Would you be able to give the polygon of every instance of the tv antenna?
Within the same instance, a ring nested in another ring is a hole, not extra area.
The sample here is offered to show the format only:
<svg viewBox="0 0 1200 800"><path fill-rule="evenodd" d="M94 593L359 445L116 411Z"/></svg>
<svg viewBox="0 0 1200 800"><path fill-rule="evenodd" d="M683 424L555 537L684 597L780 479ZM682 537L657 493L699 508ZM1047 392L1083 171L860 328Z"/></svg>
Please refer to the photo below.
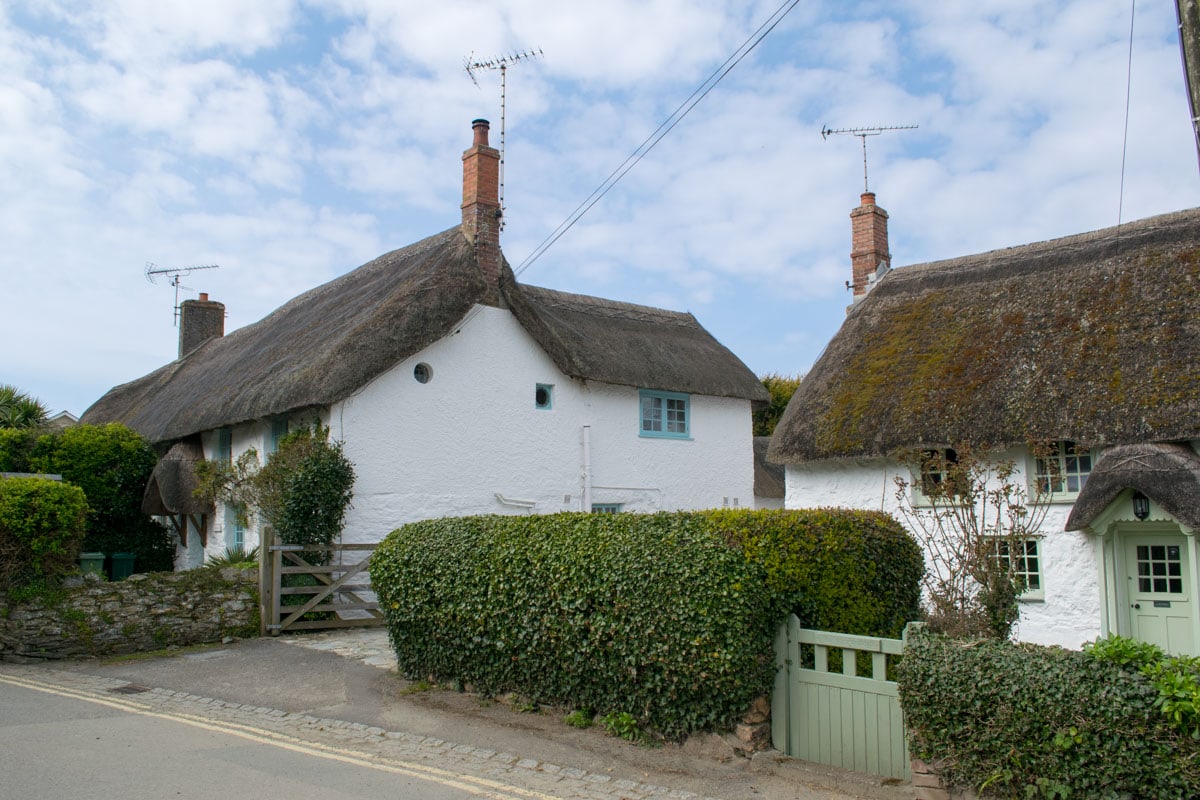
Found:
<svg viewBox="0 0 1200 800"><path fill-rule="evenodd" d="M146 262L144 272L147 279L151 284L156 284L157 276L168 276L170 285L175 289L174 323L177 327L180 314L179 292L181 288L187 291L194 291L191 287L181 285L181 278L190 274L194 271L220 268L219 265L197 265L179 268L161 268L152 262Z"/></svg>
<svg viewBox="0 0 1200 800"><path fill-rule="evenodd" d="M864 193L868 192L867 171L867 157L866 140L868 136L876 136L886 131L903 130L909 130L919 128L917 124L905 125L872 127L837 129L831 129L826 126L822 127L821 133L823 140L834 134L843 134L857 136L862 140L864 182Z"/></svg>
<svg viewBox="0 0 1200 800"><path fill-rule="evenodd" d="M464 68L475 85L480 87L474 71L499 69L501 78L501 104L500 127L499 198L501 209L500 225L501 231L505 225L504 188L505 141L506 93L506 74L508 66L519 62L543 56L543 51L539 48L514 53L483 61L475 60L473 52L464 59Z"/></svg>

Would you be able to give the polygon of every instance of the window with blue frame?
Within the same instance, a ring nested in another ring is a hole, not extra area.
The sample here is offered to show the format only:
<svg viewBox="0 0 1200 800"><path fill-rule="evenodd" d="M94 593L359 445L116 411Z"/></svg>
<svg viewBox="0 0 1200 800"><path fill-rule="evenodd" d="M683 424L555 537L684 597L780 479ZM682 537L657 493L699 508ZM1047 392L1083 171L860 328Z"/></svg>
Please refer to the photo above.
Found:
<svg viewBox="0 0 1200 800"><path fill-rule="evenodd" d="M617 514L622 512L622 504L618 503L593 503L591 509L593 513L600 513Z"/></svg>
<svg viewBox="0 0 1200 800"><path fill-rule="evenodd" d="M649 390L640 390L640 435L645 437L690 438L690 397L686 394Z"/></svg>
<svg viewBox="0 0 1200 800"><path fill-rule="evenodd" d="M216 460L227 464L232 462L232 432L230 428L221 428L216 431L217 436L216 449Z"/></svg>
<svg viewBox="0 0 1200 800"><path fill-rule="evenodd" d="M276 416L271 419L271 427L268 453L273 453L278 451L280 442L288 433L288 420L286 416Z"/></svg>
<svg viewBox="0 0 1200 800"><path fill-rule="evenodd" d="M244 513L239 514L239 508L233 505L225 505L225 542L227 548L245 549L245 526L241 520Z"/></svg>

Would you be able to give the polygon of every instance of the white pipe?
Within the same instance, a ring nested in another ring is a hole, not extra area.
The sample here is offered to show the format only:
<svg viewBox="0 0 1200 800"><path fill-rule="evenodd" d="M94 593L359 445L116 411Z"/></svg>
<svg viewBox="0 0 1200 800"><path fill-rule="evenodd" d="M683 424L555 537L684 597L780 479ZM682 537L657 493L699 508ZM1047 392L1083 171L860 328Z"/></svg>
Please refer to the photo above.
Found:
<svg viewBox="0 0 1200 800"><path fill-rule="evenodd" d="M582 429L583 461L583 476L582 511L590 512L592 508L592 478L590 425L584 425Z"/></svg>

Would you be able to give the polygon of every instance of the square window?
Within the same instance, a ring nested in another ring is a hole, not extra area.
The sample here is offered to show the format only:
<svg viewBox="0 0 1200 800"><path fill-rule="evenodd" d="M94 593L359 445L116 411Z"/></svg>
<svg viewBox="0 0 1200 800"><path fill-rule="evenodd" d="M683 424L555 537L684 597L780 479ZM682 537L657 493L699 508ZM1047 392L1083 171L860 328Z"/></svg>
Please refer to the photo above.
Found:
<svg viewBox="0 0 1200 800"><path fill-rule="evenodd" d="M685 394L646 390L641 390L640 395L640 435L650 437L677 438L690 438L690 397Z"/></svg>
<svg viewBox="0 0 1200 800"><path fill-rule="evenodd" d="M1092 455L1090 451L1077 445L1071 441L1058 441L1051 444L1048 453L1036 459L1034 488L1039 493L1057 495L1076 495L1082 490L1092 469Z"/></svg>
<svg viewBox="0 0 1200 800"><path fill-rule="evenodd" d="M1040 572L1040 558L1037 539L1024 539L1011 542L1007 539L997 538L992 543L992 557L998 561L1006 562L1013 578L1022 582L1025 588L1021 595L1022 599L1043 599L1043 591Z"/></svg>

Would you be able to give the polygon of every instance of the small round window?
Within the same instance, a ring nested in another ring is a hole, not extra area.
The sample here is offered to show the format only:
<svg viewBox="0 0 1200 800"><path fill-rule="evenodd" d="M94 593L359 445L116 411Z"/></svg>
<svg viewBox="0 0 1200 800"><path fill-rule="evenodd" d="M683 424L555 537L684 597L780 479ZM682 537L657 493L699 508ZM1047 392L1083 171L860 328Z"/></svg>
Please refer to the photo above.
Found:
<svg viewBox="0 0 1200 800"><path fill-rule="evenodd" d="M426 363L422 362L417 364L414 368L413 374L416 381L422 384L428 383L432 377L432 368Z"/></svg>

